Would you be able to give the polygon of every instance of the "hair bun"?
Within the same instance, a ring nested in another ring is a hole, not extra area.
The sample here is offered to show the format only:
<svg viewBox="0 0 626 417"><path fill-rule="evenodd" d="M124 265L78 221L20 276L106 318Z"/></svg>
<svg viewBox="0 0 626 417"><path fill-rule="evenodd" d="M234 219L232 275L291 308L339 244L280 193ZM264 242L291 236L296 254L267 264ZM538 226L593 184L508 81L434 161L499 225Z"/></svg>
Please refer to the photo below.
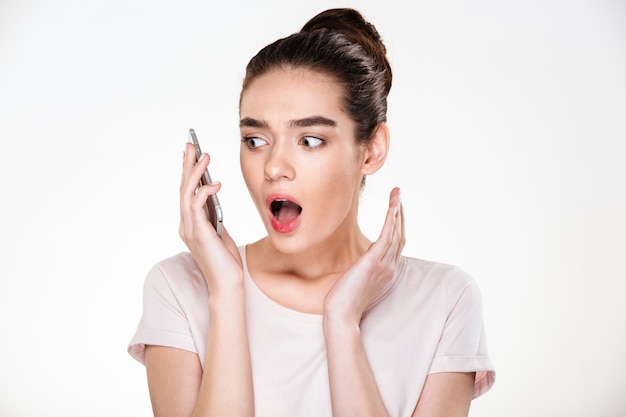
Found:
<svg viewBox="0 0 626 417"><path fill-rule="evenodd" d="M300 32L311 32L318 29L323 29L344 34L348 39L359 44L369 53L375 58L377 62L391 74L390 65L386 56L386 48L376 28L370 23L356 10L348 8L338 8L326 10L320 13L309 20L302 28Z"/></svg>
<svg viewBox="0 0 626 417"><path fill-rule="evenodd" d="M274 69L302 69L319 73L332 79L338 89L342 89L341 102L347 114L355 124L354 135L357 143L368 144L377 126L386 121L387 107L387 99L392 83L392 71L386 56L386 50L375 27L364 19L360 13L352 9L331 9L321 13L309 20L299 32L278 40L262 48L248 63L242 89L242 96L256 78Z"/></svg>

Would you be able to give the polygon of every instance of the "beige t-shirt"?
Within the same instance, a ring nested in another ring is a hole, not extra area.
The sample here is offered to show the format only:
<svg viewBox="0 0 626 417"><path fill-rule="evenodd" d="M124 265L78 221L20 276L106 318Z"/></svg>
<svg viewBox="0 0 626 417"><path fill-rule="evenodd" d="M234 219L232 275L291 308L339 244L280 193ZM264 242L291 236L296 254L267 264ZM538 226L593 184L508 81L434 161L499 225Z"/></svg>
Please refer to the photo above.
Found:
<svg viewBox="0 0 626 417"><path fill-rule="evenodd" d="M464 271L452 266L403 256L393 279L367 309L361 323L361 331L365 350L378 386L390 416L410 416L416 405L428 374L443 372L476 372L474 397L481 395L494 384L495 374L488 355L483 328L481 294L474 281ZM326 356L321 315L307 314L288 309L269 298L258 288L244 266L247 317L256 410L257 417L332 416ZM130 354L143 364L145 345L169 346L197 353L203 367L209 320L207 288L203 277L189 253L182 253L157 263L149 272L145 282L143 315L128 348ZM242 246L240 253L246 266L245 250Z"/></svg>

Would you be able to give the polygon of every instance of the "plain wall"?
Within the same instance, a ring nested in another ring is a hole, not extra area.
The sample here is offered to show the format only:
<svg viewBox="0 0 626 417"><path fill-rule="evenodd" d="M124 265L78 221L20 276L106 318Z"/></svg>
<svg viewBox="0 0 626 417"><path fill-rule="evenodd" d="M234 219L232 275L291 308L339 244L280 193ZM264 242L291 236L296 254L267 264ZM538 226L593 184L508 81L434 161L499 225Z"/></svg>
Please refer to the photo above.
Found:
<svg viewBox="0 0 626 417"><path fill-rule="evenodd" d="M141 292L145 273L156 261L186 249L178 237L178 181L187 128L193 127L212 158L212 176L224 184L220 195L229 231L240 245L263 236L263 230L238 169L238 97L245 64L263 45L298 30L307 19L325 8L350 5L361 10L383 35L395 73L388 114L393 143L387 165L367 182L360 213L365 232L375 239L382 224L390 188L401 186L407 221L407 255L459 265L477 279L483 293L488 342L498 378L493 390L473 403L470 415L487 417L568 416L620 417L626 415L626 307L626 45L626 3L617 0L441 1L281 1L250 2L164 1L0 0L0 24L0 414L4 416L146 416L151 415L144 367L127 356L126 347L141 315Z"/></svg>

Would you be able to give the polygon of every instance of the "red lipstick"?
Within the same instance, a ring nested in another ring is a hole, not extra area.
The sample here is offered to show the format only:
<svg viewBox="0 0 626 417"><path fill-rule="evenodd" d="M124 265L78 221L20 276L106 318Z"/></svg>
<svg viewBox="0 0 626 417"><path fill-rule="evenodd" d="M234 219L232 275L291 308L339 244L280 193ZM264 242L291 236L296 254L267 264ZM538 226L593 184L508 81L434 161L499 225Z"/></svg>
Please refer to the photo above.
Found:
<svg viewBox="0 0 626 417"><path fill-rule="evenodd" d="M294 231L300 222L301 216L302 208L294 198L288 195L275 193L269 196L266 200L266 205L272 227L279 233L286 234Z"/></svg>

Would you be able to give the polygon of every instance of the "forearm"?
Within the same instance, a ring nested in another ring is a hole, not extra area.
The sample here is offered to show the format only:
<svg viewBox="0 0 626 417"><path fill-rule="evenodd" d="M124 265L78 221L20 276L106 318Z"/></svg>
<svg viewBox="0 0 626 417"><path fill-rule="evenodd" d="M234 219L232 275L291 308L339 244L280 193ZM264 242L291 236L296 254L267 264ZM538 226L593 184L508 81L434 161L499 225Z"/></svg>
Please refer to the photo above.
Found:
<svg viewBox="0 0 626 417"><path fill-rule="evenodd" d="M381 417L388 415L364 350L359 326L345 321L339 320L326 319L324 325L327 354L332 407L334 417L372 416Z"/></svg>
<svg viewBox="0 0 626 417"><path fill-rule="evenodd" d="M193 416L231 416L242 417L254 415L254 404L251 365L246 322L243 289L240 294L231 294L217 298L213 297L209 302L210 321L202 380Z"/></svg>

